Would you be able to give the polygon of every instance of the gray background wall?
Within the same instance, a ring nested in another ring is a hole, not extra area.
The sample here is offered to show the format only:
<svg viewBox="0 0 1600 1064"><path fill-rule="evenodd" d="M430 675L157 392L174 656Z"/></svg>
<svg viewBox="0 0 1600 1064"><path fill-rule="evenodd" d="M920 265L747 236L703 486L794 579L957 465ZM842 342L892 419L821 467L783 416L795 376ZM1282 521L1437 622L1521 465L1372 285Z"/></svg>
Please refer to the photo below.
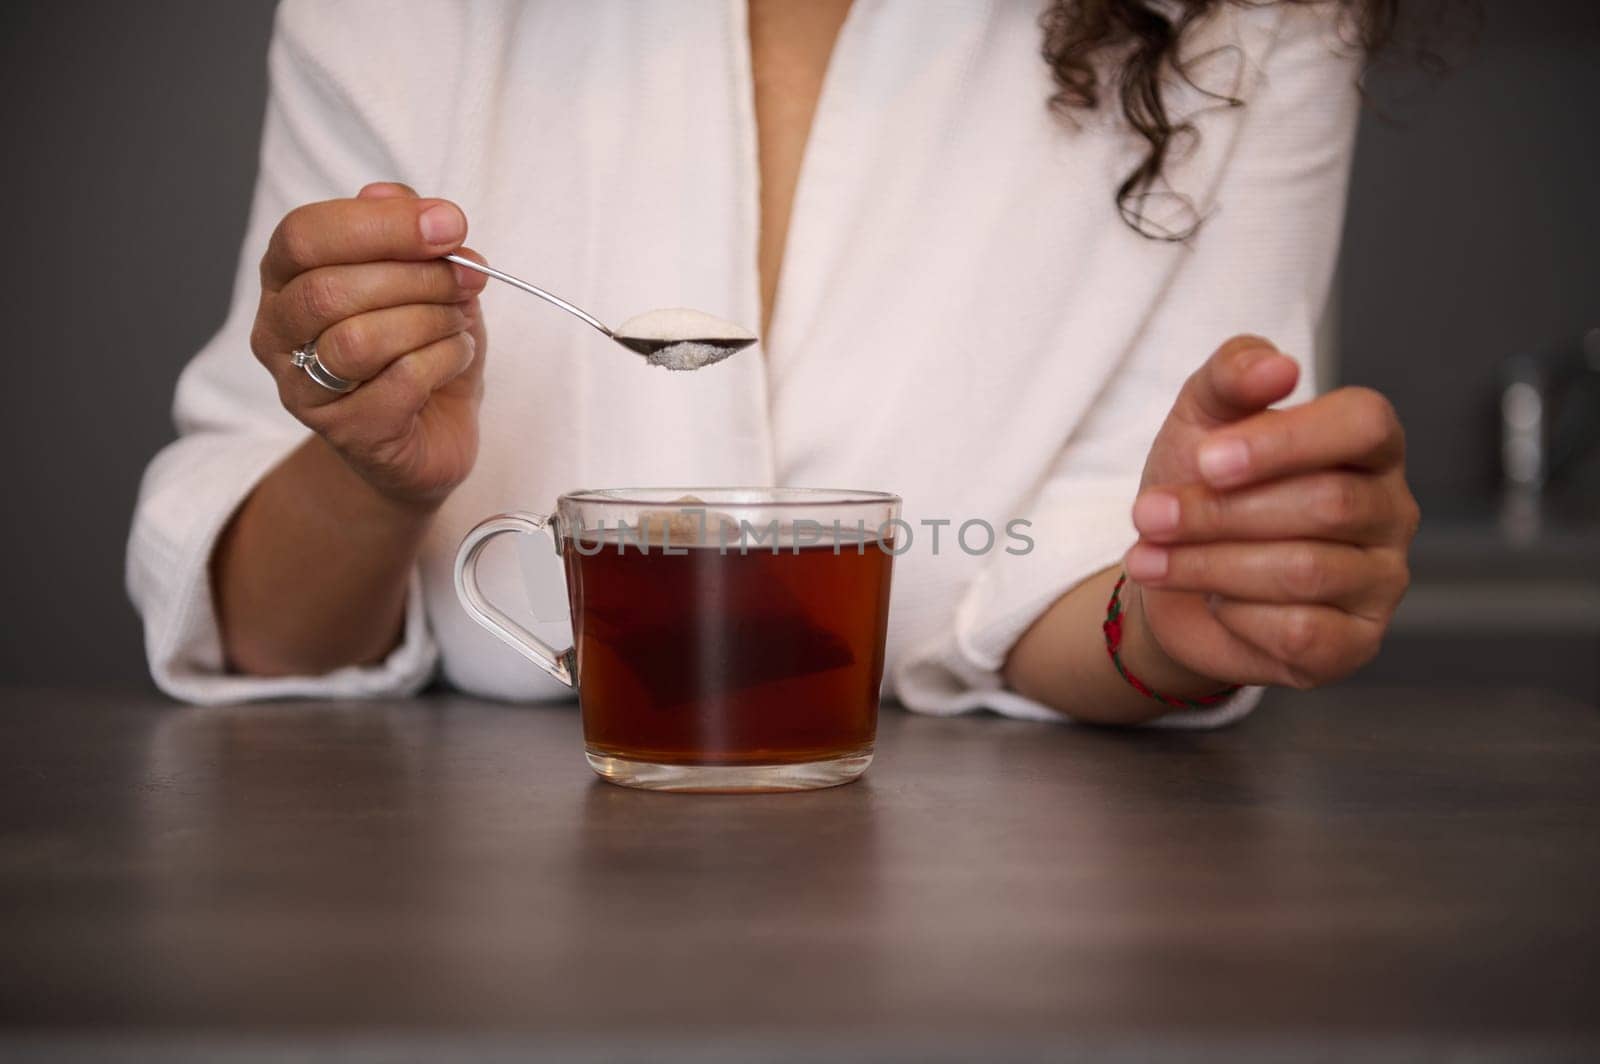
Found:
<svg viewBox="0 0 1600 1064"><path fill-rule="evenodd" d="M1437 83L1384 66L1369 81L1373 103L1361 127L1341 264L1341 379L1378 387L1395 399L1408 428L1414 486L1433 513L1486 509L1497 474L1496 377L1501 356L1573 339L1600 324L1600 4L1592 0L1488 0L1480 43L1449 77Z"/></svg>
<svg viewBox="0 0 1600 1064"><path fill-rule="evenodd" d="M8 252L4 269L9 370L3 387L5 448L13 471L3 546L7 625L0 676L9 680L108 684L144 681L138 625L122 591L123 540L142 465L171 434L168 409L176 371L222 320L253 176L272 3L267 0L163 0L150 3L10 3L0 6L0 138ZM1493 483L1492 389L1497 360L1508 351L1545 345L1600 324L1600 5L1591 0L1489 0L1482 44L1449 80L1429 87L1388 71L1372 78L1372 93L1400 124L1366 120L1359 144L1342 275L1342 380L1376 385L1394 396L1411 431L1414 482L1427 510L1485 508Z"/></svg>

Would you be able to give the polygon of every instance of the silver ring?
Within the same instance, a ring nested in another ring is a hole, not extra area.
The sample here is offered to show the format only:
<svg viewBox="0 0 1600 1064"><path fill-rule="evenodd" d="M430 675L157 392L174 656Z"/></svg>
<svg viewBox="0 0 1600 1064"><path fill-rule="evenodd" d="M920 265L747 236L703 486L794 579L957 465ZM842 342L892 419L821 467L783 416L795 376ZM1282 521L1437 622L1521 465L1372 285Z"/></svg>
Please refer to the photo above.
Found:
<svg viewBox="0 0 1600 1064"><path fill-rule="evenodd" d="M321 363L316 351L317 341L313 340L301 347L293 350L291 356L291 364L304 370L307 376L313 381L324 388L337 394L345 394L357 388L360 382L347 380L332 373Z"/></svg>

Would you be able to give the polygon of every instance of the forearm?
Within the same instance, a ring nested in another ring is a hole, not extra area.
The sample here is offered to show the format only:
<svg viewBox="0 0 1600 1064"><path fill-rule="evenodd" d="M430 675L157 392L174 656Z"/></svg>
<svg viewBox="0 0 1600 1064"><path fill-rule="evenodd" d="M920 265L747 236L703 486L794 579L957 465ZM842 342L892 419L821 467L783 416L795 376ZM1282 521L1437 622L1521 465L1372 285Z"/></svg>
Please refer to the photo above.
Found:
<svg viewBox="0 0 1600 1064"><path fill-rule="evenodd" d="M396 646L402 633L409 575L431 516L427 509L399 505L384 498L352 471L320 437L312 437L260 482L219 538L211 563L215 603L227 659L231 668L254 675L319 675L343 666L378 662Z"/></svg>
<svg viewBox="0 0 1600 1064"><path fill-rule="evenodd" d="M1106 651L1102 628L1111 591L1122 567L1118 566L1097 573L1062 596L1027 630L1008 656L1003 673L1008 688L1074 719L1101 724L1140 724L1174 710L1132 688L1117 672ZM1124 633L1121 656L1125 666L1153 689L1178 698L1198 698L1214 694L1225 684L1191 671L1168 658L1143 625L1141 600L1138 588L1130 584L1123 589Z"/></svg>

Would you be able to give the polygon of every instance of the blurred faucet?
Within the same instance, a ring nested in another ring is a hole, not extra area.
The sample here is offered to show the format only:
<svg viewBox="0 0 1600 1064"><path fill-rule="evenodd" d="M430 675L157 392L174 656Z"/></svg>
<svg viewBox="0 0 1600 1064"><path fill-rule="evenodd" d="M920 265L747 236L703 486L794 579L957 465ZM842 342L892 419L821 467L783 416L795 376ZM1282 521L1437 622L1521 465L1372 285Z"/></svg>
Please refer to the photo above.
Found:
<svg viewBox="0 0 1600 1064"><path fill-rule="evenodd" d="M1503 372L1503 386L1500 399L1501 461L1504 488L1513 493L1537 493L1542 490L1548 471L1548 453L1544 378L1538 356L1519 354L1506 359Z"/></svg>
<svg viewBox="0 0 1600 1064"><path fill-rule="evenodd" d="M1500 442L1503 494L1502 522L1513 538L1526 538L1537 530L1539 503L1546 491L1573 472L1600 441L1600 327L1587 332L1577 344L1540 352L1511 355L1504 361L1500 397Z"/></svg>

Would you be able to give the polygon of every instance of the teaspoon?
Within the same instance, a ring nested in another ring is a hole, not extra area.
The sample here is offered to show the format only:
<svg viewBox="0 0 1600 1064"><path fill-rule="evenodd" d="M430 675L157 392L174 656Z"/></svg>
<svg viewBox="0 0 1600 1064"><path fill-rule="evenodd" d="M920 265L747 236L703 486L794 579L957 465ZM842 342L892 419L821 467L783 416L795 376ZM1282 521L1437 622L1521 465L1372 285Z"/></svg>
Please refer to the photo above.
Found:
<svg viewBox="0 0 1600 1064"><path fill-rule="evenodd" d="M699 311L683 310L650 311L634 317L615 330L567 300L493 267L478 263L459 255L449 254L445 260L493 278L544 300L578 318L622 346L642 356L651 364L675 370L694 370L710 365L754 344L756 337L740 327Z"/></svg>

